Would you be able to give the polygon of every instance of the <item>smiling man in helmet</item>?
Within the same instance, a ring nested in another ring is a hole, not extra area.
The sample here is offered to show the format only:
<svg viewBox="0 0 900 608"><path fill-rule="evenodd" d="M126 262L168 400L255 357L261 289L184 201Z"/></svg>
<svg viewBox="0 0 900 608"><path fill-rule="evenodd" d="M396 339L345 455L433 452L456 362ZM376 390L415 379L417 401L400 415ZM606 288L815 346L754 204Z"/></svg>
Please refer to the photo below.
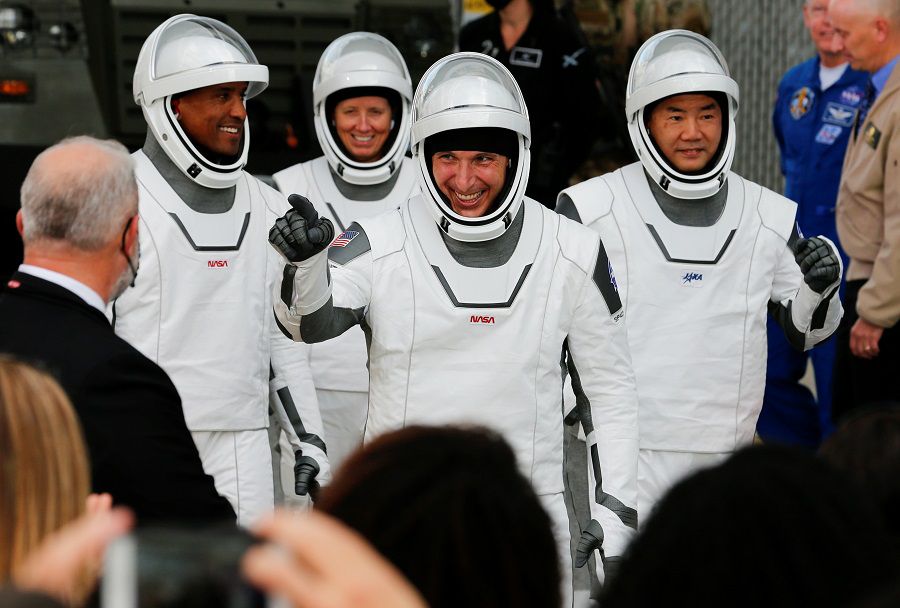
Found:
<svg viewBox="0 0 900 608"><path fill-rule="evenodd" d="M132 288L114 303L115 331L168 371L182 398L186 422L196 442L206 472L214 477L218 491L230 501L244 526L274 507L274 484L267 430L269 403L290 434L293 448L299 452L296 493L306 493L312 484L329 476L319 416L305 350L282 339L271 314L270 285L277 283L282 268L279 259L266 245L266 233L272 221L289 207L281 195L243 171L250 145L245 100L260 93L268 84L268 71L237 32L217 20L191 15L178 15L161 24L146 40L138 57L133 84L134 98L141 107L149 128L144 148L134 154L140 197L142 271Z"/></svg>
<svg viewBox="0 0 900 608"><path fill-rule="evenodd" d="M560 356L566 341L582 378L584 417L593 421L598 431L590 433L590 476L596 482L592 512L605 531L604 551L611 558L621 555L635 525L637 425L634 381L623 328L624 313L603 247L597 235L525 198L530 163L528 114L518 85L500 62L478 53L459 53L440 60L423 76L413 101L412 156L417 165L422 190L395 211L354 223L328 247L331 222L317 218L308 201L295 198L297 209L276 222L269 239L289 262L275 308L279 322L294 339L317 343L359 324L368 335L370 383L366 439L407 424L478 423L500 431L514 447L520 464L553 519L559 544L567 603L572 602L568 522L563 497L563 439Z"/></svg>
<svg viewBox="0 0 900 608"><path fill-rule="evenodd" d="M808 349L832 334L843 312L836 293L841 275L841 260L832 242L823 237L803 238L795 226L796 204L729 171L735 148L735 116L738 106L738 89L719 50L705 37L676 29L655 36L642 45L631 67L626 102L630 134L641 161L565 190L559 195L557 211L598 231L608 249L629 314L627 328L638 388L640 425L639 516L644 521L655 501L676 481L696 468L717 463L736 449L751 442L762 403L766 365L766 312L774 315L794 348Z"/></svg>
<svg viewBox="0 0 900 608"><path fill-rule="evenodd" d="M386 38L370 32L354 32L339 37L326 48L319 61L313 83L314 121L323 156L275 173L273 179L284 194L298 193L315 202L318 211L343 232L353 221L396 209L418 188L416 166L405 156L409 146L411 119L412 83L401 53ZM366 364L366 338L360 328L354 328L337 338L310 347L310 363L324 425L331 463L334 468L360 443L365 422L369 380Z"/></svg>

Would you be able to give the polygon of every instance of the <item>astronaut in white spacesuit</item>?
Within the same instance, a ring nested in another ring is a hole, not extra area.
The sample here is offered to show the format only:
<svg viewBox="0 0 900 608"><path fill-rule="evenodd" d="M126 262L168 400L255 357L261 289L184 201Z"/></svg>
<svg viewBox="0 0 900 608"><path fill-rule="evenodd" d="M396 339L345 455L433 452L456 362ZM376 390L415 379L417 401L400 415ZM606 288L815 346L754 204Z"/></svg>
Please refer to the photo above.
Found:
<svg viewBox="0 0 900 608"><path fill-rule="evenodd" d="M243 171L250 142L244 101L267 87L268 73L238 32L217 20L191 15L178 15L161 24L144 42L136 66L132 90L150 128L143 149L134 153L139 191L141 272L133 287L115 302L113 313L116 332L165 369L182 396L185 418L199 451L205 471L214 477L217 490L231 502L243 526L271 510L274 504L273 470L267 432L269 402L291 432L292 445L298 452L297 493L306 493L315 482L327 480L330 474L306 351L282 337L271 314L271 286L278 284L283 264L267 244L266 235L271 222L288 208L285 197Z"/></svg>
<svg viewBox="0 0 900 608"><path fill-rule="evenodd" d="M621 555L636 526L637 397L624 330L624 313L599 236L523 196L528 181L530 128L522 94L511 75L498 61L478 53L457 53L440 60L428 70L417 88L413 105L412 149L422 189L396 211L355 222L331 243L332 223L317 217L309 202L292 196L297 209L276 222L269 239L290 263L275 309L283 329L297 340L312 342L328 339L359 323L368 336L370 384L366 439L407 424L477 423L500 431L513 446L521 467L552 517L559 544L565 594L572 601L568 520L563 500L562 401L560 356L566 341L580 375L585 395L584 415L597 429L589 434L593 517L603 526L605 555L611 560Z"/></svg>
<svg viewBox="0 0 900 608"><path fill-rule="evenodd" d="M366 32L354 32L339 37L327 47L320 58L313 82L314 119L316 134L324 156L276 172L273 177L281 193L299 193L314 202L320 215L327 218L342 232L354 221L396 209L411 196L418 185L415 164L407 157L411 121L412 83L401 53L383 36ZM366 367L366 343L362 329L355 327L338 337L310 347L310 361L332 467L336 467L361 441L365 422L369 379ZM283 452L291 461L294 454L289 450Z"/></svg>
<svg viewBox="0 0 900 608"><path fill-rule="evenodd" d="M837 293L842 267L834 245L824 237L802 238L795 225L796 204L731 172L739 92L718 49L707 38L677 29L653 36L641 47L631 67L626 100L630 134L640 162L564 190L558 197L557 211L599 232L609 254L628 313L627 329L638 389L640 440L638 515L642 523L655 503L676 481L699 467L715 464L752 440L762 403L766 365L766 311L777 318L794 347L807 350L833 333L843 312Z"/></svg>

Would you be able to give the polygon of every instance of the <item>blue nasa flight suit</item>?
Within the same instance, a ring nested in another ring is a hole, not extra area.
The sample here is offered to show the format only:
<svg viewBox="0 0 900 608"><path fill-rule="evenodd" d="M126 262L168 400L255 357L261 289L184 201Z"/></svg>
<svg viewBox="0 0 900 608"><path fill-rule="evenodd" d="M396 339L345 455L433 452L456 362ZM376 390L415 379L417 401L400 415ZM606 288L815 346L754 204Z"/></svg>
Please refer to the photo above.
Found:
<svg viewBox="0 0 900 608"><path fill-rule="evenodd" d="M847 67L841 78L822 92L819 76L820 60L815 57L790 69L781 80L773 115L773 126L781 154L781 169L786 178L785 196L798 203L797 219L802 233L808 236L822 234L838 244L835 220L835 206L844 154L856 112L864 93L868 74ZM779 326L770 318L768 324L768 367L763 407L757 427L759 435L765 440L815 447L833 430L830 417L832 372L835 356L835 342L833 336L808 353L801 353L790 347ZM799 383L807 368L807 355L812 358L819 404L808 389ZM840 250L846 267L846 255Z"/></svg>

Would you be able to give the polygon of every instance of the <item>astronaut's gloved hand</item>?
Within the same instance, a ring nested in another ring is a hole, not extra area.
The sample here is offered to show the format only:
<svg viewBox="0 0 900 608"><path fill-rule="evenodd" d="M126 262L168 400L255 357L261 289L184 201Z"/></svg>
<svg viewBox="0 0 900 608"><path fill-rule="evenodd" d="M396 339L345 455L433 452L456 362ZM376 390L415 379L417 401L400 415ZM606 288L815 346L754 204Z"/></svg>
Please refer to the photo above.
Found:
<svg viewBox="0 0 900 608"><path fill-rule="evenodd" d="M295 481L295 493L299 496L304 496L309 495L314 501L319 488L319 485L315 478L320 469L318 463L312 458L308 456L303 456L301 451L295 452L295 463L294 467Z"/></svg>
<svg viewBox="0 0 900 608"><path fill-rule="evenodd" d="M574 566L577 568L583 567L595 549L599 549L602 556L602 546L604 537L604 533L601 524L592 518L589 523L582 532L576 547Z"/></svg>
<svg viewBox="0 0 900 608"><path fill-rule="evenodd" d="M287 199L293 208L277 220L269 232L269 241L289 262L298 263L308 259L327 248L333 239L334 235L334 226L328 218L320 218L311 202L301 195L293 194Z"/></svg>
<svg viewBox="0 0 900 608"><path fill-rule="evenodd" d="M815 292L821 294L839 279L840 265L837 252L823 239L818 237L800 239L796 242L793 250L796 262L800 267L807 285Z"/></svg>
<svg viewBox="0 0 900 608"><path fill-rule="evenodd" d="M604 586L609 585L610 581L618 575L621 563L621 558L608 557L603 562L604 582Z"/></svg>

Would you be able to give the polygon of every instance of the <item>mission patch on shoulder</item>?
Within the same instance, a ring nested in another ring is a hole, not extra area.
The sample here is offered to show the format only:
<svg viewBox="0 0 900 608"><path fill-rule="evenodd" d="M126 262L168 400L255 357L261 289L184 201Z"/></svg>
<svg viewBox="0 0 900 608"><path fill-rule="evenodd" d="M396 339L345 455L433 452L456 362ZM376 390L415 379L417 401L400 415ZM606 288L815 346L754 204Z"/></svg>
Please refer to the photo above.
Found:
<svg viewBox="0 0 900 608"><path fill-rule="evenodd" d="M622 309L622 305L614 272L603 245L602 240L599 244L598 258L593 275L593 279L605 301L610 314L613 316Z"/></svg>
<svg viewBox="0 0 900 608"><path fill-rule="evenodd" d="M354 221L348 228L334 239L329 247L328 254L329 260L334 262L339 265L344 265L371 250L370 244L366 234L362 227Z"/></svg>

